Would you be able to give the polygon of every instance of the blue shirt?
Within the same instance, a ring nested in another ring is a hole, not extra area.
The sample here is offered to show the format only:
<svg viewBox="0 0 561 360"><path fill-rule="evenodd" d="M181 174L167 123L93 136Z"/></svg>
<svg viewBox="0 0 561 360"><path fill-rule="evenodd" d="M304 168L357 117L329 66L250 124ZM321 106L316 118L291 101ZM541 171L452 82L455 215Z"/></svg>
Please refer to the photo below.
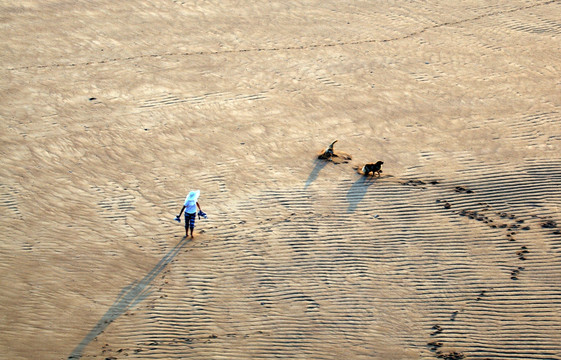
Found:
<svg viewBox="0 0 561 360"><path fill-rule="evenodd" d="M187 198L184 204L185 206L185 213L188 214L192 214L196 213L197 208L196 206L196 202L195 200L187 201Z"/></svg>

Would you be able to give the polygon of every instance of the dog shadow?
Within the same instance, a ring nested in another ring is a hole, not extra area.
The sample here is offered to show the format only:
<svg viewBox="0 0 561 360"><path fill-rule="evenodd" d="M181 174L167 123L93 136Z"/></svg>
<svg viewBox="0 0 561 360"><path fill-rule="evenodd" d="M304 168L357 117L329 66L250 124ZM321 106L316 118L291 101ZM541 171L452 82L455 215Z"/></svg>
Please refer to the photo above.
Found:
<svg viewBox="0 0 561 360"><path fill-rule="evenodd" d="M75 360L81 358L85 348L113 322L127 311L133 308L151 294L151 283L161 272L175 257L179 252L190 240L184 237L181 241L164 256L147 275L122 289L114 303L84 338L76 347L68 358L68 360Z"/></svg>
<svg viewBox="0 0 561 360"><path fill-rule="evenodd" d="M304 189L306 189L316 180L319 175L320 171L326 166L329 161L324 160L320 159L315 159L314 161L315 165L304 185Z"/></svg>
<svg viewBox="0 0 561 360"><path fill-rule="evenodd" d="M346 195L346 199L348 203L347 213L351 213L355 212L358 205L363 199L368 190L369 187L378 181L379 177L374 177L362 175L352 184Z"/></svg>

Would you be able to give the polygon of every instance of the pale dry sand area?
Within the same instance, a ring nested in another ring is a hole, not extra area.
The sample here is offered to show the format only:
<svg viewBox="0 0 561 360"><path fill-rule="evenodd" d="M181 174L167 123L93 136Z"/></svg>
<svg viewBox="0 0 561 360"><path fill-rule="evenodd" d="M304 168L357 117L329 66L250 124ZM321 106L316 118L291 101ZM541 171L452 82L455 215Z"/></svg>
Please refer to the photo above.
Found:
<svg viewBox="0 0 561 360"><path fill-rule="evenodd" d="M404 1L181 1L163 0L97 1L0 1L0 150L0 359L561 359L561 1ZM183 239L183 226L173 221L189 189L201 189L200 205L210 218L198 220L194 239ZM318 161L315 155L336 138L335 150L353 155L349 162ZM356 172L363 163L384 161L382 177L369 179Z"/></svg>

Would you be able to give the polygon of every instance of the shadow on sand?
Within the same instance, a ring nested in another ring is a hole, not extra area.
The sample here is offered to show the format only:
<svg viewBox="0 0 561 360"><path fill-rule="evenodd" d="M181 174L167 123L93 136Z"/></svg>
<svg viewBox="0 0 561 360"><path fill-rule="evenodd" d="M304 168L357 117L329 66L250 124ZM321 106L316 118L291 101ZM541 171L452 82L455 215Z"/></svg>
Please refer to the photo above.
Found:
<svg viewBox="0 0 561 360"><path fill-rule="evenodd" d="M316 180L318 176L320 171L327 165L328 161L319 159L314 160L315 165L314 168L306 181L304 188L305 189L309 186L310 186L312 182Z"/></svg>
<svg viewBox="0 0 561 360"><path fill-rule="evenodd" d="M358 180L354 182L350 189L348 191L346 195L346 199L349 204L347 211L349 214L355 211L358 205L364 197L369 187L376 182L380 178L376 178L365 176L361 176Z"/></svg>
<svg viewBox="0 0 561 360"><path fill-rule="evenodd" d="M134 282L123 289L114 303L85 337L76 347L68 358L68 360L80 359L84 350L88 344L92 341L107 328L110 323L111 323L127 311L135 306L147 297L150 293L151 283L174 258L185 245L189 242L189 238L183 238L180 242L165 255L145 277L140 280Z"/></svg>

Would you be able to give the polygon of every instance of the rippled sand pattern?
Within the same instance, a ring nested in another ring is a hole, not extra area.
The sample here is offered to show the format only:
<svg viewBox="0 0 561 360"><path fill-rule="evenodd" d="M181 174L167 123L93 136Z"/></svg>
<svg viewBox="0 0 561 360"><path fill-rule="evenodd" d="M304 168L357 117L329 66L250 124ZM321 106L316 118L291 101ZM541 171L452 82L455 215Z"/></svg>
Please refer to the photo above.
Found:
<svg viewBox="0 0 561 360"><path fill-rule="evenodd" d="M561 359L561 63L561 1L369 2L257 2L156 0L116 2L29 1L0 5L1 62L0 143L3 158L0 179L0 359ZM189 189L201 189L201 206L210 218L198 220L194 238L183 238L184 226L173 221ZM317 154L336 138L335 151L353 156L351 161L318 161ZM382 176L369 178L358 173L363 164L384 160Z"/></svg>

